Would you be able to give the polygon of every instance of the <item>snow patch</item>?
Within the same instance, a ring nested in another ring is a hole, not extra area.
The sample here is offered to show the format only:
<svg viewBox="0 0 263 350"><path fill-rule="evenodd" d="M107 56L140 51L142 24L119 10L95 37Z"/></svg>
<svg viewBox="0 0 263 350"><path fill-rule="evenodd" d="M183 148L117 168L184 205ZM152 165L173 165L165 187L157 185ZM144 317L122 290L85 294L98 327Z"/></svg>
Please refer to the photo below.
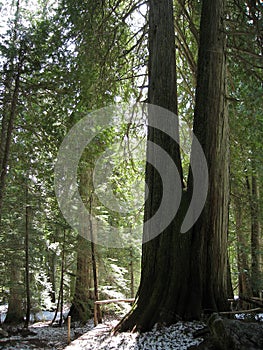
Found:
<svg viewBox="0 0 263 350"><path fill-rule="evenodd" d="M141 334L137 333L121 333L115 336L111 335L112 328L115 324L113 322L99 325L73 342L64 349L68 350L84 349L87 350L147 350L168 350L172 349L177 350L186 350L191 346L200 344L203 340L202 338L194 338L193 333L196 331L205 327L205 323L194 321L196 322L179 322L168 327L160 327L155 326L152 331Z"/></svg>

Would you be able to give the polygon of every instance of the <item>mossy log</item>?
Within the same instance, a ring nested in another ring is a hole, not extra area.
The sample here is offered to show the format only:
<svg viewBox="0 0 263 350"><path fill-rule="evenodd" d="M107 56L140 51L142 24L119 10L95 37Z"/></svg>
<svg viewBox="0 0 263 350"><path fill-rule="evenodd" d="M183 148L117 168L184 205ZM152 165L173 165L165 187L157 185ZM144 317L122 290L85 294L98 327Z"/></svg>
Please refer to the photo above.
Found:
<svg viewBox="0 0 263 350"><path fill-rule="evenodd" d="M208 325L210 333L200 345L191 347L190 349L207 350L263 350L263 327L262 323L258 322L247 322L240 320L234 320L225 318L217 314L213 314L208 321Z"/></svg>

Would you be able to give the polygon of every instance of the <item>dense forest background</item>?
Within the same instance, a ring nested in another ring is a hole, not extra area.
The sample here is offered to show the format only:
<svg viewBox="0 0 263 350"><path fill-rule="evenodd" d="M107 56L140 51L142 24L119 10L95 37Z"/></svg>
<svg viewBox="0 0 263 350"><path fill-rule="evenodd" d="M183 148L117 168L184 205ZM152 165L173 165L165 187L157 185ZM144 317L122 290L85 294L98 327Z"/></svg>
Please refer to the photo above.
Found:
<svg viewBox="0 0 263 350"><path fill-rule="evenodd" d="M92 1L35 1L17 0L0 2L1 18L0 58L1 72L0 89L1 93L0 186L0 241L0 303L9 305L5 323L18 323L39 310L61 308L66 304L71 305L70 313L73 319L85 321L92 316L95 300L117 298L134 298L140 281L141 242L137 240L124 248L108 248L87 241L70 227L60 212L54 190L54 169L59 148L68 131L89 112L119 102L133 103L147 101L148 76L148 2L116 0ZM234 294L244 297L261 296L263 286L262 235L262 117L262 47L263 42L262 23L262 4L258 1L232 0L227 2L225 14L227 73L227 99L229 107L230 137L230 195L228 237L228 257ZM201 6L201 1L176 0L174 4L178 109L178 116L191 127L194 115ZM123 215L104 208L95 197L92 176L96 160L105 149L115 142L126 148L132 138L145 139L146 135L138 134L138 125L134 123L114 130L110 128L98 136L83 153L78 170L79 188L84 203L106 221L120 227L132 226L143 222L143 210ZM132 187L135 180L140 182L142 197L144 182L144 164L131 155L125 158L119 154L115 160L115 165L111 180L115 195L125 202L132 201L138 190ZM106 308L114 308L114 312L126 313L124 306L113 305ZM182 168L187 169L190 155L183 155ZM184 181L188 177L185 170Z"/></svg>

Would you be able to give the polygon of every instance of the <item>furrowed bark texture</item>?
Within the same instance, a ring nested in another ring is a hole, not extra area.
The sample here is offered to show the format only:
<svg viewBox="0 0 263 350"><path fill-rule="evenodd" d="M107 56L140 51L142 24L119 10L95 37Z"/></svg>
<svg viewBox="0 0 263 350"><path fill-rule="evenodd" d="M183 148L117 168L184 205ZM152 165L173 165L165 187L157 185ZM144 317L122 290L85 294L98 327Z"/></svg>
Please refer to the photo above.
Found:
<svg viewBox="0 0 263 350"><path fill-rule="evenodd" d="M191 266L191 279L194 285L196 294L195 298L201 303L200 308L214 311L227 309L227 240L229 193L229 132L226 99L226 88L225 77L226 73L225 50L224 17L224 0L213 1L203 0L200 33L200 42L196 96L196 102L194 120L194 132L202 146L207 159L209 174L209 187L206 205L199 219L192 232L192 253L194 257ZM197 274L195 266L200 266ZM200 310L195 310L199 314ZM189 299L194 300L193 296Z"/></svg>
<svg viewBox="0 0 263 350"><path fill-rule="evenodd" d="M180 207L176 216L169 226L157 237L143 245L141 282L134 305L130 313L120 322L114 331L136 330L147 331L156 323L172 324L181 319L189 320L201 318L202 311L206 310L210 312L227 309L227 249L228 205L229 184L228 125L225 101L225 55L224 51L225 39L223 27L224 0L203 0L200 36L200 43L194 131L202 146L207 159L209 171L209 189L206 205L198 221L189 232L181 233L181 225L190 202L193 184L191 172L188 181L188 190L183 192ZM165 108L175 113L177 112L176 91L176 74L173 11L173 4L171 0L151 0L149 18L149 102ZM162 199L162 182L157 172L151 165L147 164L146 177L149 193L145 206L145 221L152 217L158 208ZM182 174L179 146L166 135L155 129L149 128L149 140L157 144L168 153L175 163L180 175ZM193 147L192 158L196 154Z"/></svg>

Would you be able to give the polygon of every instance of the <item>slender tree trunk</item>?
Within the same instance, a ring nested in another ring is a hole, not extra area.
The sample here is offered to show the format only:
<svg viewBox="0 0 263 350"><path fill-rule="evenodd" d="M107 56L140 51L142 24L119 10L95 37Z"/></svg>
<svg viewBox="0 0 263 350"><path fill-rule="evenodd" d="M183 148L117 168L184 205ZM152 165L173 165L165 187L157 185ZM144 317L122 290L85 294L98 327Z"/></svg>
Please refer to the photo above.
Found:
<svg viewBox="0 0 263 350"><path fill-rule="evenodd" d="M231 267L229 261L229 257L228 255L227 264L227 295L229 299L233 299L234 298L234 294L232 282L231 273Z"/></svg>
<svg viewBox="0 0 263 350"><path fill-rule="evenodd" d="M243 230L242 231L243 226L242 211L241 204L239 198L236 198L235 203L235 221L237 240L237 251L238 271L238 275L239 295L245 297L252 297L252 290L249 271L250 271L249 267L247 251L248 249L246 241ZM242 305L242 308L244 308L248 305Z"/></svg>
<svg viewBox="0 0 263 350"><path fill-rule="evenodd" d="M133 257L134 259L133 254L133 248L131 247L129 248L130 256L130 298L134 298L135 294L134 279L134 274Z"/></svg>
<svg viewBox="0 0 263 350"><path fill-rule="evenodd" d="M13 91L10 109L10 114L8 122L6 126L2 125L3 130L6 128L6 134L3 138L1 149L3 150L3 154L1 155L0 184L0 223L1 221L1 217L3 201L4 193L5 181L7 173L9 157L10 153L10 149L12 138L13 129L15 120L18 101L21 71L22 65L19 63L17 75L15 81L14 91ZM7 121L5 120L2 122L6 123Z"/></svg>
<svg viewBox="0 0 263 350"><path fill-rule="evenodd" d="M57 305L53 319L51 323L52 324L56 321L57 315L59 310L61 297L61 290L60 288L58 298Z"/></svg>
<svg viewBox="0 0 263 350"><path fill-rule="evenodd" d="M16 0L16 12L14 24L14 29L12 39L11 38L13 47L9 49L11 53L9 61L5 66L6 73L4 97L3 115L1 123L0 157L0 223L1 225L2 210L4 194L5 181L7 173L10 153L10 148L12 140L12 136L17 110L22 70L25 56L21 44L17 42L20 13L20 0ZM17 56L14 50L19 44L20 46Z"/></svg>
<svg viewBox="0 0 263 350"><path fill-rule="evenodd" d="M56 263L57 257L55 252L49 250L47 251L48 257L47 265L48 281L50 282L51 286L51 288L49 292L50 298L52 303L55 303L56 301L56 278L55 274L56 268Z"/></svg>
<svg viewBox="0 0 263 350"><path fill-rule="evenodd" d="M60 291L60 318L59 325L61 326L63 322L63 313L64 295L64 279L65 261L65 249L66 233L66 229L64 229L63 240L61 263L61 274Z"/></svg>
<svg viewBox="0 0 263 350"><path fill-rule="evenodd" d="M30 288L30 276L29 267L30 269L29 262L29 236L30 226L29 228L30 222L30 207L27 203L28 203L28 187L26 187L26 212L25 215L26 219L25 236L25 272L26 292L26 313L25 328L29 328L28 327L30 320L31 305Z"/></svg>
<svg viewBox="0 0 263 350"><path fill-rule="evenodd" d="M92 220L89 221L90 225L90 229L91 245L91 251L92 263L93 275L94 295L94 301L98 301L99 299L99 294L98 279L98 275L96 257L96 247L94 243L95 234L94 229L92 222ZM100 307L98 304L97 309L97 319L98 323L102 323L102 319ZM92 195L91 193L90 200L90 213L92 213Z"/></svg>
<svg viewBox="0 0 263 350"><path fill-rule="evenodd" d="M254 168L253 171L251 182L250 211L251 209L251 279L253 295L257 297L259 296L260 287L262 290L262 275L260 267L260 242L261 230L259 216L259 193L256 173Z"/></svg>

